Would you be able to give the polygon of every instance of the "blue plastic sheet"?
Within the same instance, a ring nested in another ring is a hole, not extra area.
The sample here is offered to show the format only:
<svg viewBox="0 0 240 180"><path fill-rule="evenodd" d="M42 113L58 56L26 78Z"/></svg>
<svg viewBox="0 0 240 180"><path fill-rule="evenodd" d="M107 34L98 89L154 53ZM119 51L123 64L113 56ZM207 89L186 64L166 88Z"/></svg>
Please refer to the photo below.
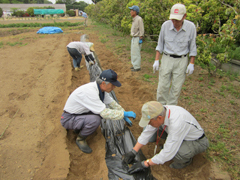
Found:
<svg viewBox="0 0 240 180"><path fill-rule="evenodd" d="M37 33L38 34L52 34L59 33L63 33L62 29L58 27L44 27L40 29L39 29Z"/></svg>

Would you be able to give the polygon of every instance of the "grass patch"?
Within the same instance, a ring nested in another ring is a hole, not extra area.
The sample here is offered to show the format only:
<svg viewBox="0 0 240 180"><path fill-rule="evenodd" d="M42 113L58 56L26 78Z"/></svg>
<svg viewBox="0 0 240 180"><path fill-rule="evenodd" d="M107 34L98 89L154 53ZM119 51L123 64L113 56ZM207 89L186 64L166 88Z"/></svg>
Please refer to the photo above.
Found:
<svg viewBox="0 0 240 180"><path fill-rule="evenodd" d="M4 44L3 42L0 42L0 48L2 48Z"/></svg>
<svg viewBox="0 0 240 180"><path fill-rule="evenodd" d="M7 42L7 45L12 46L18 45L22 45L22 42L18 42L10 43L12 42Z"/></svg>

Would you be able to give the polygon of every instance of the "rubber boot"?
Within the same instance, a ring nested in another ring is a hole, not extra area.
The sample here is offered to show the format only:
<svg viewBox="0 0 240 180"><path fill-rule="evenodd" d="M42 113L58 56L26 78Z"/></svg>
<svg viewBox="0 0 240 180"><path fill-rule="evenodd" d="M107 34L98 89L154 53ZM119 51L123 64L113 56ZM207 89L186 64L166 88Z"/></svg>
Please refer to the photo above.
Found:
<svg viewBox="0 0 240 180"><path fill-rule="evenodd" d="M81 150L85 153L91 153L92 151L92 150L88 145L86 141L87 136L83 136L79 134L76 140L76 143L80 150Z"/></svg>

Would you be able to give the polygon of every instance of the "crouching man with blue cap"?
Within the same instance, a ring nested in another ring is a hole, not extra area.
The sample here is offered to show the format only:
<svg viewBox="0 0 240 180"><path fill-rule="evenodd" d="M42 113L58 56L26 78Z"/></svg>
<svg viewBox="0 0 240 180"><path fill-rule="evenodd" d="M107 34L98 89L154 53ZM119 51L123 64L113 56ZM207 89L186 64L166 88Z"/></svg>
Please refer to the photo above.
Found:
<svg viewBox="0 0 240 180"><path fill-rule="evenodd" d="M128 118L136 118L136 114L132 111L125 111L109 94L116 86L120 88L121 84L117 79L117 74L113 70L110 69L102 71L102 72L95 82L91 82L81 86L74 90L70 95L65 105L63 115L62 113L61 122L62 126L67 129L71 129L78 134L76 141L76 143L80 149L85 153L91 153L92 149L87 145L86 138L94 132L95 132L99 125L102 118L107 119L115 120L119 120L124 119L131 127L132 123ZM106 108L107 104L110 108Z"/></svg>
<svg viewBox="0 0 240 180"><path fill-rule="evenodd" d="M181 169L187 166L192 163L192 158L197 154L204 152L208 148L209 144L208 140L203 130L200 125L197 121L188 111L181 107L172 105L164 106L157 101L149 101L143 105L142 110L142 117L138 125L145 128L138 139L138 141L131 151L127 153L123 156L123 163L129 164L133 162L138 151L145 145L149 142L153 142L156 141L156 144L154 152L154 156L146 161L138 162L132 165L128 172L131 174L136 172L141 171L151 166L159 164L163 164L168 161L173 160L173 163L170 164L170 167L176 169ZM158 141L161 138L166 139L163 148L159 153L155 155Z"/></svg>

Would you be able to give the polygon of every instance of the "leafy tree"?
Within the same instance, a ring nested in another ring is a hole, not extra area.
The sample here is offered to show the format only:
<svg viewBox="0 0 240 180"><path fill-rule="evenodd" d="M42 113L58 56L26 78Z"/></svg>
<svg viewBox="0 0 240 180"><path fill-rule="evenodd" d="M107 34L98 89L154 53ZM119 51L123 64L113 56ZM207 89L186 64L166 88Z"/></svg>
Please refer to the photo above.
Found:
<svg viewBox="0 0 240 180"><path fill-rule="evenodd" d="M57 4L67 4L65 5L69 4L73 4L76 0L57 0L56 3Z"/></svg>
<svg viewBox="0 0 240 180"><path fill-rule="evenodd" d="M52 2L48 0L44 0L44 4L54 4Z"/></svg>
<svg viewBox="0 0 240 180"><path fill-rule="evenodd" d="M66 3L62 1L64 0L57 0L56 3L57 4L64 4Z"/></svg>
<svg viewBox="0 0 240 180"><path fill-rule="evenodd" d="M92 0L92 2L96 4L97 3L103 0Z"/></svg>
<svg viewBox="0 0 240 180"><path fill-rule="evenodd" d="M3 11L1 7L0 8L0 17L2 17L3 13Z"/></svg>
<svg viewBox="0 0 240 180"><path fill-rule="evenodd" d="M86 6L87 8L88 4L86 2L82 1L79 2L74 2L73 5L79 5L81 8L81 10L84 10Z"/></svg>

